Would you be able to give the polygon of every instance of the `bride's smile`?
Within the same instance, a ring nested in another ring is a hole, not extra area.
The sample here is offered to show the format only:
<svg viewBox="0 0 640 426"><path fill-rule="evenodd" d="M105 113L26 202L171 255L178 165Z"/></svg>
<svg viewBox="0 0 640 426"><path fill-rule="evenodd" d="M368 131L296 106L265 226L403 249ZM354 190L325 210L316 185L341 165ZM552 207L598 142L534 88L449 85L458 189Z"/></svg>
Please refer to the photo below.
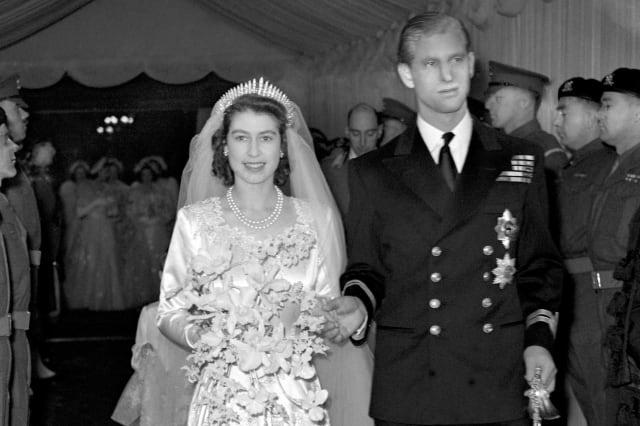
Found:
<svg viewBox="0 0 640 426"><path fill-rule="evenodd" d="M251 110L234 113L227 138L227 144L229 165L234 173L236 185L249 184L262 184L273 185L273 178L280 160L281 144L281 138L277 122L271 115L263 113L257 113Z"/></svg>

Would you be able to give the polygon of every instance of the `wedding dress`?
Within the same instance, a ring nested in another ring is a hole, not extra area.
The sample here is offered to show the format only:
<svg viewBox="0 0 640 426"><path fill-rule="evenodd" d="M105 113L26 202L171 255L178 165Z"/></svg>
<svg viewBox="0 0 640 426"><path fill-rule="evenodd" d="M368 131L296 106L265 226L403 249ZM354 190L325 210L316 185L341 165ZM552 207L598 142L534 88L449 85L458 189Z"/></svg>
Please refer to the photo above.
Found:
<svg viewBox="0 0 640 426"><path fill-rule="evenodd" d="M247 277L244 266L251 262L263 262L268 251L286 241L294 243L274 257L268 257L269 263L278 268L277 278L284 279L292 283L300 282L306 291L315 291L319 297L335 297L339 295L338 282L331 282L328 278L323 256L317 244L317 229L309 203L294 198L290 199L294 207L295 215L275 233L259 238L248 230L229 225L222 214L221 198L215 197L187 207L179 213L173 238L166 262L159 312L160 317L179 314L190 307L187 299L181 296L179 291L188 279L188 268L190 261L203 251L209 253L215 252L235 265L230 272L236 286L246 285ZM307 398L309 391L317 391L321 385L329 390L330 399L328 404L331 423L339 425L365 425L370 421L367 416L372 358L367 347L334 346L325 360L321 361L318 368L319 379L306 380L279 373L277 380L258 378L259 384L278 394L279 403L286 407L287 415L280 419L280 424L295 425L310 424L298 402ZM207 404L207 395L211 390L211 382L205 379L197 383L189 414L189 425L206 425L213 421L214 407ZM240 404L235 404L241 420L236 424L249 425L278 424L276 419L246 415ZM255 378L233 365L229 374L231 378L246 386ZM221 247L228 248L226 253L219 251ZM338 352L352 352L350 356ZM329 215L330 210L326 209L324 214ZM329 421L315 424L329 424Z"/></svg>

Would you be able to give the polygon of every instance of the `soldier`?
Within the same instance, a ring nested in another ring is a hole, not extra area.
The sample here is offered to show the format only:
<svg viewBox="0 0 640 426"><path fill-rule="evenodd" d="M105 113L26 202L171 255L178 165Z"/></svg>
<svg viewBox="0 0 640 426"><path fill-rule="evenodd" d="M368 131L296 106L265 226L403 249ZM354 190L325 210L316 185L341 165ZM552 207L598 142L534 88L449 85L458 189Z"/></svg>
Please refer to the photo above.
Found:
<svg viewBox="0 0 640 426"><path fill-rule="evenodd" d="M10 424L9 419L11 396L10 388L12 367L12 349L11 345L12 325L11 320L12 284L10 276L6 249L4 241L5 239L0 226L0 426L6 426ZM9 144L7 122L5 112L0 107L0 147Z"/></svg>
<svg viewBox="0 0 640 426"><path fill-rule="evenodd" d="M0 366L0 424L5 425L24 426L28 424L29 415L29 377L30 373L29 356L29 347L26 332L29 328L30 313L28 311L31 293L29 259L26 231L6 197L0 193L0 234L2 238L0 245L0 287L4 293L0 301L0 358L2 362ZM15 154L19 147L10 138L10 128L3 124L0 127L0 182L17 174ZM0 102L1 120L10 123L9 115L5 113L4 107ZM6 347L5 340L9 336L10 348Z"/></svg>
<svg viewBox="0 0 640 426"><path fill-rule="evenodd" d="M489 86L485 105L490 114L492 125L497 128L504 130L506 134L538 144L544 150L545 167L552 172L554 177L567 163L567 156L555 138L550 134L542 130L536 116L545 85L549 83L549 77L523 69L495 62L489 60Z"/></svg>
<svg viewBox="0 0 640 426"><path fill-rule="evenodd" d="M613 160L602 157L602 168L595 178L594 195L588 223L588 259L591 263L584 272L584 282L592 286L591 303L588 313L590 335L575 336L583 338L584 348L591 346L592 350L581 355L580 361L585 363L584 374L591 375L593 381L601 385L600 389L592 398L597 416L594 424L603 425L614 424L620 395L615 388L602 386L606 379L606 367L610 355L602 352L602 339L607 328L613 324L613 319L605 310L616 291L622 287L622 282L613 278L613 270L631 247L629 239L632 228L639 226L632 219L640 206L640 69L619 68L602 79L603 93L599 112L600 136L603 141L616 148Z"/></svg>
<svg viewBox="0 0 640 426"><path fill-rule="evenodd" d="M12 337L13 361L11 413L11 424L16 425L28 424L29 390L31 371L29 350L26 332L30 327L30 313L31 293L37 293L37 274L40 261L40 224L35 196L29 180L25 173L18 166L17 174L3 182L2 189L5 195L0 200L0 208L3 218L5 241L9 255L9 263L13 287L12 302L12 320L14 331ZM27 106L19 93L20 86L18 76L14 75L0 81L0 105L7 117L10 138L19 145L26 137L27 122L29 115L26 110ZM21 246L21 236L25 231L28 254L24 265L25 258L16 254ZM30 287L28 291L22 289L25 285ZM28 272L26 276L21 273L26 269ZM39 359L35 350L34 359Z"/></svg>
<svg viewBox="0 0 640 426"><path fill-rule="evenodd" d="M591 274L593 267L589 254L588 222L593 200L593 193L603 169L609 171L616 158L615 150L603 144L600 138L598 115L602 93L602 84L599 80L575 77L563 82L558 91L558 105L554 125L561 142L572 154L570 162L561 170L558 185L558 205L560 209L560 233L559 244L570 278L566 292L573 314L570 320L568 358L568 376L569 384L588 423L592 425L605 425L604 386L606 378L601 356L601 342L604 330L601 320L593 317L599 312L604 312L602 293L596 293L593 288Z"/></svg>

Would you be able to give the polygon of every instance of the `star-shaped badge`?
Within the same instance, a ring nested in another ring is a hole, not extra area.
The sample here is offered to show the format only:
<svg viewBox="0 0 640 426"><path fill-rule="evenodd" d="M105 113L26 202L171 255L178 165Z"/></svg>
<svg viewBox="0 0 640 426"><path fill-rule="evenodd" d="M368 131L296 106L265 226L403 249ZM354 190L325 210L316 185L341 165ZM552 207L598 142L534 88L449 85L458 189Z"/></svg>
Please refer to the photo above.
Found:
<svg viewBox="0 0 640 426"><path fill-rule="evenodd" d="M508 250L511 242L516 240L517 235L519 228L517 224L517 220L511 213L507 208L503 213L498 219L496 227L494 228L497 234L497 239L502 242L503 246Z"/></svg>
<svg viewBox="0 0 640 426"><path fill-rule="evenodd" d="M495 276L493 283L499 285L500 289L504 289L507 284L511 284L514 276L516 272L515 263L515 259L512 259L507 252L502 259L496 258L497 267L492 270L492 272Z"/></svg>

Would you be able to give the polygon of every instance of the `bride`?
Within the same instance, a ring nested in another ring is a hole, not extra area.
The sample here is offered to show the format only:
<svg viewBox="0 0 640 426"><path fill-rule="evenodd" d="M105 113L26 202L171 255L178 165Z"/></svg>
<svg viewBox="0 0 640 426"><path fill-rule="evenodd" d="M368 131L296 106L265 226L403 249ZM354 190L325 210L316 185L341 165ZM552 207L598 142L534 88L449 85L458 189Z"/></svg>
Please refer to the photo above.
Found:
<svg viewBox="0 0 640 426"><path fill-rule="evenodd" d="M179 204L184 206L178 214L162 277L158 319L159 328L168 339L192 352L187 370L191 379L197 382L189 410L189 425L245 424L372 425L368 412L372 365L372 358L367 346L355 347L349 342L338 344L324 342L317 336L323 319L319 313L322 301L339 296L338 277L345 264L344 238L337 210L313 153L312 140L299 109L278 89L260 79L233 88L219 100L203 130L193 141L189 161L184 171ZM290 183L292 197L285 196L279 187Z"/></svg>

